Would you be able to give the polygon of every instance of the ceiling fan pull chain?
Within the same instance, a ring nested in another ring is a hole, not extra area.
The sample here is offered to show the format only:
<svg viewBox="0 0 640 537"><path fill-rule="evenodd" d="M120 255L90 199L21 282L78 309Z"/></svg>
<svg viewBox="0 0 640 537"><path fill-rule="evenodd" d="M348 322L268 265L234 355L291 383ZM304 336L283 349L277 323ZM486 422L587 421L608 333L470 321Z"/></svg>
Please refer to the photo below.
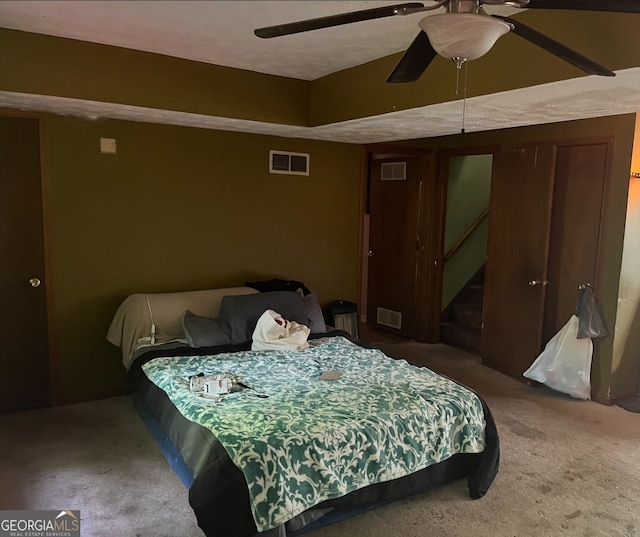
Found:
<svg viewBox="0 0 640 537"><path fill-rule="evenodd" d="M459 94L460 72L464 65L465 71L464 78L463 99L463 103L462 124L461 133L464 134L465 130L465 124L466 102L467 89L468 69L468 62L466 58L458 57L453 57L452 59L456 65L456 86L455 93L457 97Z"/></svg>
<svg viewBox="0 0 640 537"><path fill-rule="evenodd" d="M464 79L463 100L462 119L462 123L461 134L465 134L465 128L466 106L467 89L468 71L468 62L465 62L464 66L465 68ZM459 74L460 68L457 69Z"/></svg>
<svg viewBox="0 0 640 537"><path fill-rule="evenodd" d="M459 94L459 84L460 72L460 68L457 68L456 71L455 93L457 97Z"/></svg>
<svg viewBox="0 0 640 537"><path fill-rule="evenodd" d="M457 57L453 57L452 59L456 66L456 87L455 92L456 96L459 95L459 74L462 67L464 65L468 62L465 58Z"/></svg>

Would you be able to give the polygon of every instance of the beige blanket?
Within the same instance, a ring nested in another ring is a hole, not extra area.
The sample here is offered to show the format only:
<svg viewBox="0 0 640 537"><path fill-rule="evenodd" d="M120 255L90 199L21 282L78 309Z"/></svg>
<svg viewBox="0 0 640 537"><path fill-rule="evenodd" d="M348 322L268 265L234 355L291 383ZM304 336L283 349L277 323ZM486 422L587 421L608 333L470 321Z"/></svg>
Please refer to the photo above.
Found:
<svg viewBox="0 0 640 537"><path fill-rule="evenodd" d="M107 333L107 340L116 346L121 347L123 364L128 369L131 363L134 352L141 346L164 343L185 338L181 320L186 309L200 316L212 318L217 317L223 297L229 295L240 295L258 293L256 289L245 287L226 288L169 293L133 294L126 298L119 307L116 312Z"/></svg>

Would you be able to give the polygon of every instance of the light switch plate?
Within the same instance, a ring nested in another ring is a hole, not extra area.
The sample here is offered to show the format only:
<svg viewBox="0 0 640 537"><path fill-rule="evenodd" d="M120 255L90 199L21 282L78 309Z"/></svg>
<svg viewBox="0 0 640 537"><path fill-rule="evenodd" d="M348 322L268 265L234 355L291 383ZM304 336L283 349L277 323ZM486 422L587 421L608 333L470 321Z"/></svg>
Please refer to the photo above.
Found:
<svg viewBox="0 0 640 537"><path fill-rule="evenodd" d="M117 152L116 139L108 138L100 138L100 149L101 153L114 154L118 153Z"/></svg>

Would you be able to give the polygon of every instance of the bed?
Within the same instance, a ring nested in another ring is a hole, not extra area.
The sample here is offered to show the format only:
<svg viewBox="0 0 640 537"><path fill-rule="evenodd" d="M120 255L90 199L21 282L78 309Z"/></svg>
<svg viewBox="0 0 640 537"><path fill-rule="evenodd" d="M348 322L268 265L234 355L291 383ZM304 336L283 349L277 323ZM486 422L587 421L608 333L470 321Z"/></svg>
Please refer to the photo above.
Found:
<svg viewBox="0 0 640 537"><path fill-rule="evenodd" d="M134 406L187 490L198 524L207 537L292 537L389 502L466 478L471 500L484 497L499 470L499 437L491 413L483 399L469 389L431 371L388 356L345 332L326 326L316 295L310 292L262 291L245 286L175 293L134 294L126 298L116 312L106 338L121 349L127 389ZM253 332L258 318L267 308L310 328L305 350L251 350ZM192 379L205 378L234 378L231 392L220 395L203 394Z"/></svg>

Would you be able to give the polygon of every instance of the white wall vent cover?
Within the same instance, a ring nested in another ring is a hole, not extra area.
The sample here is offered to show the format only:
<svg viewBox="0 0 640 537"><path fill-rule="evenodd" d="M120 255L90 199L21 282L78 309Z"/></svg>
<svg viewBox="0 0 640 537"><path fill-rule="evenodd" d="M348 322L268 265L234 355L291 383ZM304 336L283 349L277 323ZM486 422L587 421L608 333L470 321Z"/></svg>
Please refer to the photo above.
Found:
<svg viewBox="0 0 640 537"><path fill-rule="evenodd" d="M378 324L390 327L397 329L401 329L402 321L402 313L396 311L378 307L377 310L377 322Z"/></svg>
<svg viewBox="0 0 640 537"><path fill-rule="evenodd" d="M397 162L381 163L381 180L385 181L402 180L406 180L406 162L402 161L403 162Z"/></svg>
<svg viewBox="0 0 640 537"><path fill-rule="evenodd" d="M309 154L270 150L269 155L269 172L277 174L304 175L309 176Z"/></svg>

